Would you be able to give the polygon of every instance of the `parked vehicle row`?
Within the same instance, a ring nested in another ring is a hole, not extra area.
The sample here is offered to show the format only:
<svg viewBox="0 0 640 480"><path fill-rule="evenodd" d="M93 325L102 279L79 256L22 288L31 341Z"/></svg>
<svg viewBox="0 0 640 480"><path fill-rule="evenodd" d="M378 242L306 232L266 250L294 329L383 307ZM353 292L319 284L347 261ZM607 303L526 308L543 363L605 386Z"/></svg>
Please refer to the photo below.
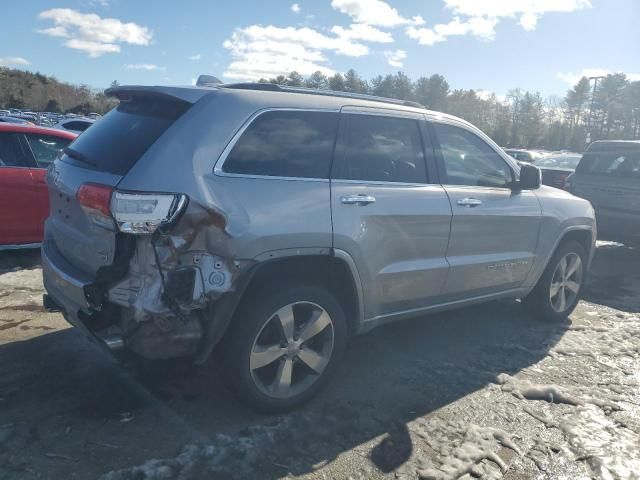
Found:
<svg viewBox="0 0 640 480"><path fill-rule="evenodd" d="M10 109L0 109L0 121L17 123L26 122L30 124L47 127L51 127L60 128L78 133L83 131L102 116L94 112L85 116L71 113L64 114L51 112L39 112L25 111L18 109L12 108ZM74 128L65 127L65 124L72 120L79 122Z"/></svg>
<svg viewBox="0 0 640 480"><path fill-rule="evenodd" d="M506 147L505 152L515 159L519 161L529 163L533 163L539 159L543 158L546 154L542 152L533 150L507 148Z"/></svg>

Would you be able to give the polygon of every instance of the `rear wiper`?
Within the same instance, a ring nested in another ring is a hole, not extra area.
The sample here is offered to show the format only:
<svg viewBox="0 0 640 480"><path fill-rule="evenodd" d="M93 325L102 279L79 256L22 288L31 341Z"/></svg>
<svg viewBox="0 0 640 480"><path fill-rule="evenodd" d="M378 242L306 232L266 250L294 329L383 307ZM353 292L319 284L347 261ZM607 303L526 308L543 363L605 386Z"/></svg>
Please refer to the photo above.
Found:
<svg viewBox="0 0 640 480"><path fill-rule="evenodd" d="M69 147L65 147L63 150L64 153L70 157L83 163L90 165L94 167L97 167L98 165L87 158L86 156L79 152Z"/></svg>

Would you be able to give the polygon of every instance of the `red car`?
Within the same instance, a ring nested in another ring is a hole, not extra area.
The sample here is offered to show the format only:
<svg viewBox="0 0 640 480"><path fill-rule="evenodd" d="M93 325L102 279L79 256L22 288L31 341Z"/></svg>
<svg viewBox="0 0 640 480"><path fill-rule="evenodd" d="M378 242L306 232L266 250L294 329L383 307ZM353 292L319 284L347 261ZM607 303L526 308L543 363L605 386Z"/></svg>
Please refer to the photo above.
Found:
<svg viewBox="0 0 640 480"><path fill-rule="evenodd" d="M75 139L77 135L69 132L47 128L7 123L0 123L0 250L25 247L36 247L41 243L43 236L43 223L49 213L49 201L45 178L46 168L58 155L60 151Z"/></svg>

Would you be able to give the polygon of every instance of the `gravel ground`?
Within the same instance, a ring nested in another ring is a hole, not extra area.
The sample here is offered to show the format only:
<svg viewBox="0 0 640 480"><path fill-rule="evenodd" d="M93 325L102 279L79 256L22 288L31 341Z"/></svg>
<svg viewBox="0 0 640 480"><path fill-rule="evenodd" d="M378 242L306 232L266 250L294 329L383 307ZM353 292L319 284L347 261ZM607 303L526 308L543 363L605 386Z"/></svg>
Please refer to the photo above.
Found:
<svg viewBox="0 0 640 480"><path fill-rule="evenodd" d="M119 366L107 353L67 326L59 314L48 314L41 309L42 286L37 251L0 255L0 479L99 479L108 480L297 478L312 479L455 479L459 478L510 479L640 479L640 252L613 244L601 244L584 300L566 324L548 324L531 317L517 302L498 302L386 326L352 340L340 370L325 392L308 405L290 415L266 417L250 413L235 400L222 383L215 359L199 369L175 361L149 365L142 374Z"/></svg>

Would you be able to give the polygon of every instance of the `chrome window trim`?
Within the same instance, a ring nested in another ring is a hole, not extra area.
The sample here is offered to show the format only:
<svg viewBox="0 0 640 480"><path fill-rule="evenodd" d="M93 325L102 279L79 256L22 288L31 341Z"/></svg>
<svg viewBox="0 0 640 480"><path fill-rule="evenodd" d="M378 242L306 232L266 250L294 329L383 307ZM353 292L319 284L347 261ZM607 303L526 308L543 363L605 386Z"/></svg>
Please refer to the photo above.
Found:
<svg viewBox="0 0 640 480"><path fill-rule="evenodd" d="M405 182L376 181L365 180L343 179L336 179L332 178L331 181L333 183L348 184L369 185L377 185L382 186L386 185L393 186L421 187L435 187L442 185L438 183L427 183Z"/></svg>
<svg viewBox="0 0 640 480"><path fill-rule="evenodd" d="M274 176L254 174L243 174L226 172L223 170L224 164L229 154L248 127L260 116L268 112L279 111L307 112L335 113L340 114L340 109L303 108L285 107L268 107L255 112L250 116L233 136L219 157L215 164L213 169L214 175L222 177L260 179L309 181L324 182L329 182L329 178L314 178L302 177Z"/></svg>

